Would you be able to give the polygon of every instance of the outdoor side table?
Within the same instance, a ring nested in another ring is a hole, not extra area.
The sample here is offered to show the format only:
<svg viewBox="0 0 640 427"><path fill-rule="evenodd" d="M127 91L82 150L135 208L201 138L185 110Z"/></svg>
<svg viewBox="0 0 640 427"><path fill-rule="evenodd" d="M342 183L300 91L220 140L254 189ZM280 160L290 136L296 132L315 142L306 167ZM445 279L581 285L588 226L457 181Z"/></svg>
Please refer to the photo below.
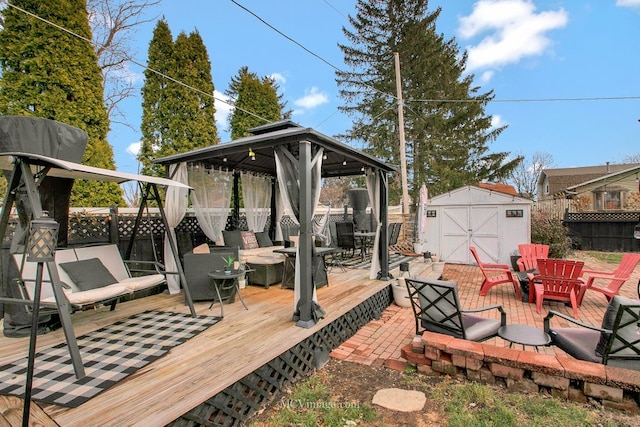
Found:
<svg viewBox="0 0 640 427"><path fill-rule="evenodd" d="M234 296L237 294L245 309L248 310L248 308L241 296L238 281L239 278L244 276L247 270L233 270L228 274L221 270L215 270L208 273L217 296L220 303L220 318L224 318L223 309L223 302L220 291L223 290L231 290L231 291L228 297L229 302L234 302ZM211 309L215 303L215 299L208 308Z"/></svg>
<svg viewBox="0 0 640 427"><path fill-rule="evenodd" d="M510 342L510 347L512 347L514 343L523 345L523 351L525 346L534 346L537 352L539 346L546 346L551 343L551 339L548 333L544 331L531 326L519 324L501 326L498 330L498 337Z"/></svg>

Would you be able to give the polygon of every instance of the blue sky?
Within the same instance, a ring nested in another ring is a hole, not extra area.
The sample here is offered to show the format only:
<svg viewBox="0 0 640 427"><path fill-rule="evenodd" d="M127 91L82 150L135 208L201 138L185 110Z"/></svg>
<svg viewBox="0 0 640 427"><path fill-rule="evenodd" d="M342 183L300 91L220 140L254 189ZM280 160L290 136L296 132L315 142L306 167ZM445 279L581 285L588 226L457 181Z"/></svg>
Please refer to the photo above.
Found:
<svg viewBox="0 0 640 427"><path fill-rule="evenodd" d="M459 47L469 53L468 72L473 73L482 91L494 90L496 100L486 108L496 124L509 126L490 147L490 151L506 151L529 158L536 152L549 153L553 158L555 167L592 166L607 162L621 163L626 156L640 154L640 58L638 47L640 36L640 0L485 0L471 1L431 0L428 9L443 8L436 29L447 38L455 37ZM222 99L232 76L244 65L260 76L269 75L276 78L296 122L333 136L349 128L349 118L336 110L342 104L331 65L346 70L338 43L345 43L341 28L348 25L347 16L354 13L355 0L235 0L240 4L323 59L318 59L272 29L230 0L164 0L153 11L153 16L164 16L175 38L182 31L188 33L197 30L202 37L209 55L217 98ZM129 99L123 106L132 129L114 123L108 139L114 148L117 170L134 172L138 169L134 154L140 137L141 98L137 89L135 98ZM148 44L155 26L153 22L138 28L134 44L137 62L146 63ZM230 107L216 101L218 134L223 142L228 140L226 117ZM131 64L137 87L143 87L142 69Z"/></svg>

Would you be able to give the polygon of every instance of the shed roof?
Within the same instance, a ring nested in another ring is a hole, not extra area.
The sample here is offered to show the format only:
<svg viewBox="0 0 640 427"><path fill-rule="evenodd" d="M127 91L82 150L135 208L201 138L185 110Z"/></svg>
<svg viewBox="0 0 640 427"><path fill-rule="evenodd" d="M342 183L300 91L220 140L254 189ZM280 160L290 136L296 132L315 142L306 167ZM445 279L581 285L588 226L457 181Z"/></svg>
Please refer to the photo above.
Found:
<svg viewBox="0 0 640 427"><path fill-rule="evenodd" d="M218 168L236 169L274 175L276 170L274 148L281 145L287 145L290 151L297 152L297 144L303 141L309 141L313 144L324 148L326 157L323 161L322 168L322 177L329 177L359 175L363 173L363 167L370 167L387 172L394 172L396 168L311 128L306 128L288 120L284 120L255 128L250 130L253 135L235 140L154 160L155 163L166 165L183 162L195 162ZM255 154L254 159L249 155L250 151Z"/></svg>
<svg viewBox="0 0 640 427"><path fill-rule="evenodd" d="M428 206L464 205L476 204L493 205L509 205L507 204L530 205L534 204L531 200L497 191L492 190L471 185L468 185L436 196L429 200Z"/></svg>

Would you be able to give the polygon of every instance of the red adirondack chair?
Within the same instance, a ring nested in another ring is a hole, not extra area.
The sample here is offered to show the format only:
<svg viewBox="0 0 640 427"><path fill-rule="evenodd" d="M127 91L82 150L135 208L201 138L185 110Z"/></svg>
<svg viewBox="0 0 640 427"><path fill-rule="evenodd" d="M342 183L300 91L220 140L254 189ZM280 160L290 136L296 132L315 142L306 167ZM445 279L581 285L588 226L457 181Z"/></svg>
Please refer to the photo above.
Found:
<svg viewBox="0 0 640 427"><path fill-rule="evenodd" d="M607 298L607 302L612 300L613 296L618 295L621 287L630 277L635 268L640 261L640 254L632 253L625 253L622 258L620 263L616 269L612 271L602 271L585 269L582 273L587 275L587 279L578 296L578 305L581 305L582 301L587 290L591 290L602 293ZM598 280L607 281L609 282L607 286L598 286L593 283Z"/></svg>
<svg viewBox="0 0 640 427"><path fill-rule="evenodd" d="M540 315L543 300L553 300L565 302L569 302L573 310L574 318L578 319L578 305L577 298L582 282L580 278L584 264L582 261L573 261L561 259L539 259L537 262L538 273L530 279L530 291L533 287L535 293L536 311Z"/></svg>
<svg viewBox="0 0 640 427"><path fill-rule="evenodd" d="M494 264L482 263L480 260L475 247L469 247L470 250L484 277L484 280L480 289L480 295L485 296L491 287L499 284L508 283L512 283L517 296L521 301L521 293L518 279L514 275L507 264Z"/></svg>
<svg viewBox="0 0 640 427"><path fill-rule="evenodd" d="M549 245L539 244L519 244L518 249L521 257L516 261L520 272L535 270L537 267L537 259L547 259L549 252Z"/></svg>

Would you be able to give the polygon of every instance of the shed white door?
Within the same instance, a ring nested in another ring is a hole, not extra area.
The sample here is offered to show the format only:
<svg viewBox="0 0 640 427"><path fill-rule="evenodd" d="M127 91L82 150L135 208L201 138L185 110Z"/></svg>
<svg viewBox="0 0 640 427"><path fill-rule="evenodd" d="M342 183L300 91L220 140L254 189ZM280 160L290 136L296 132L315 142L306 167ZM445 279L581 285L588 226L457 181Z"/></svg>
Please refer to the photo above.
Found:
<svg viewBox="0 0 640 427"><path fill-rule="evenodd" d="M498 225L498 208L494 206L450 206L443 209L442 218L442 234L441 238L442 258L448 262L455 263L470 264L474 262L468 246L476 246L483 262L495 263L499 258Z"/></svg>

